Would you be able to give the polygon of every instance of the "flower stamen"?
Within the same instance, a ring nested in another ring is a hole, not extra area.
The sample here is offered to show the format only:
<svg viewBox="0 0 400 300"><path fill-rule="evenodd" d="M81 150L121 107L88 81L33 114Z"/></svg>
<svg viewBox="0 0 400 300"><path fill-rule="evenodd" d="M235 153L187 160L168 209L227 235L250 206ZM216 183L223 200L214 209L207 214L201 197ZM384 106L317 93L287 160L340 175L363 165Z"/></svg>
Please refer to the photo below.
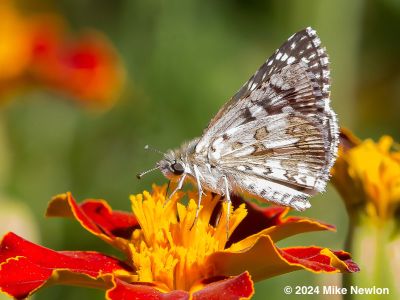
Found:
<svg viewBox="0 0 400 300"><path fill-rule="evenodd" d="M229 224L229 233L226 232L227 224L227 204L223 203L220 217L215 227L210 224L214 210L220 200L220 196L208 194L203 197L200 208L192 197L186 206L178 202L179 194L164 205L165 201L164 193L157 191L152 195L147 192L135 196L131 196L132 208L142 229L137 229L133 235L130 247L133 264L138 271L139 281L150 281L159 283L170 290L177 289L190 290L191 286L202 278L215 276L212 271L204 267L204 261L211 254L224 249L229 235L234 231L247 214L244 203L231 212ZM198 211L198 216L196 221L196 211Z"/></svg>

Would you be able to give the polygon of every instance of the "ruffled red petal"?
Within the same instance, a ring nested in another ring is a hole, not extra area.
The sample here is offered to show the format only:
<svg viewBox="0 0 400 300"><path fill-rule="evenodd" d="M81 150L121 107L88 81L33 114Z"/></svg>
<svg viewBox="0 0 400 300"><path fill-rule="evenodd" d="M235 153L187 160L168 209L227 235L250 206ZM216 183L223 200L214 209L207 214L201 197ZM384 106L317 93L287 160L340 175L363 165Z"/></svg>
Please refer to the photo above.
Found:
<svg viewBox="0 0 400 300"><path fill-rule="evenodd" d="M55 217L72 217L79 221L81 225L95 235L105 235L112 239L119 237L125 239L129 239L134 229L140 227L135 217L132 213L117 211L113 211L109 205L103 200L87 200L79 205L70 193L55 196L49 204L46 212L46 216Z"/></svg>
<svg viewBox="0 0 400 300"><path fill-rule="evenodd" d="M130 271L129 267L116 259L96 252L74 251L55 251L32 243L12 233L8 233L4 237L0 245L0 289L5 292L14 297L20 299L27 297L48 281L56 271L66 271L72 274L67 280L75 279L79 281L80 277L73 274L86 276L85 280L92 279L96 281L99 277L119 271L123 273ZM57 282L57 278L52 278L55 283L62 283L63 278L58 278L61 282ZM76 285L80 282L74 282Z"/></svg>
<svg viewBox="0 0 400 300"><path fill-rule="evenodd" d="M119 211L113 211L105 202L96 200L87 200L80 205L80 207L85 213L103 232L107 234L111 237L119 237L129 239L134 229L139 228L139 225L135 217L132 213L123 212Z"/></svg>
<svg viewBox="0 0 400 300"><path fill-rule="evenodd" d="M337 256L339 260L343 261L347 267L349 272L359 272L360 270L359 266L352 260L351 255L351 254L345 251L341 250L337 251L331 251L333 252L335 256Z"/></svg>
<svg viewBox="0 0 400 300"><path fill-rule="evenodd" d="M248 272L245 272L240 275L225 279L220 280L216 280L216 278L205 281L199 285L200 289L190 294L185 291L177 290L169 292L162 292L153 285L140 283L131 284L118 279L114 279L115 286L107 292L107 299L114 300L128 300L132 299L143 300L184 300L188 299L199 300L230 300L249 299L254 293L253 283Z"/></svg>
<svg viewBox="0 0 400 300"><path fill-rule="evenodd" d="M222 280L211 283L207 285L202 289L194 293L193 294L193 300L230 300L249 299L254 293L254 289L253 282L248 272L245 272L237 276Z"/></svg>
<svg viewBox="0 0 400 300"><path fill-rule="evenodd" d="M189 299L189 293L185 291L177 290L165 293L158 290L153 285L139 284L130 284L118 279L115 279L115 286L107 292L107 299L114 300L129 300L133 299L142 300L185 300Z"/></svg>
<svg viewBox="0 0 400 300"><path fill-rule="evenodd" d="M294 247L282 249L278 249L281 255L288 263L293 264L298 264L307 269L316 272L337 272L344 268L348 272L355 272L360 271L358 267L351 259L350 254L344 251L333 251L326 248L312 246L310 247Z"/></svg>
<svg viewBox="0 0 400 300"><path fill-rule="evenodd" d="M44 284L51 276L52 270L48 268L44 268L33 263L25 257L16 257L8 259L8 260L0 265L0 290L17 299L24 299Z"/></svg>

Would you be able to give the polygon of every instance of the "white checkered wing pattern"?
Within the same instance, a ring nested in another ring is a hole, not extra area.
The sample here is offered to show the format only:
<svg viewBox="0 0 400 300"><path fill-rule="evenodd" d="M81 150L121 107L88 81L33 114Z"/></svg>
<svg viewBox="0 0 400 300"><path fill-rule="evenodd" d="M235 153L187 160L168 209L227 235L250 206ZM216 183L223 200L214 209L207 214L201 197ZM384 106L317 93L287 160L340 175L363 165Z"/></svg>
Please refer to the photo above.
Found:
<svg viewBox="0 0 400 300"><path fill-rule="evenodd" d="M336 117L330 106L329 91L330 77L328 57L315 31L309 27L290 37L259 69L239 91L220 110L212 120L195 148L196 153L205 155L228 176L232 188L237 192L244 192L258 198L271 201L303 210L310 206L308 200L309 196L324 190L329 177L329 172L335 160L338 141L338 127Z"/></svg>

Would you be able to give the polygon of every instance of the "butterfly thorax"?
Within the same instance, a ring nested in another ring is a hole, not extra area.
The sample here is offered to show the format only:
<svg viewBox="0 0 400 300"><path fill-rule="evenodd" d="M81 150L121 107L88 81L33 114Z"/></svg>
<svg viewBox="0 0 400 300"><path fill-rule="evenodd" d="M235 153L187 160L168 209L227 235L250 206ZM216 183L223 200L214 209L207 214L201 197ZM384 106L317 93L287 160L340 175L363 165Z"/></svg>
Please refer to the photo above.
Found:
<svg viewBox="0 0 400 300"><path fill-rule="evenodd" d="M196 153L195 149L199 139L199 137L189 142L182 144L180 148L174 150L170 150L165 154L163 159L158 162L159 169L166 177L175 182L179 181L182 176L184 176L195 184L199 181L202 187L207 190L221 193L221 182L223 175L217 165L211 163L208 153Z"/></svg>

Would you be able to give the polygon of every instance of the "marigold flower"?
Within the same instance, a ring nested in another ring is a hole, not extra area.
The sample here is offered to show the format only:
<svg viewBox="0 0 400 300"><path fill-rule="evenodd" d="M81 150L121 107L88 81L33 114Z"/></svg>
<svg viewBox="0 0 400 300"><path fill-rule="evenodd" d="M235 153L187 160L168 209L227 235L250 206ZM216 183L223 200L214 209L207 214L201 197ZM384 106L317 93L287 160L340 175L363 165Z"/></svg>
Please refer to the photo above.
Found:
<svg viewBox="0 0 400 300"><path fill-rule="evenodd" d="M105 288L107 299L199 299L236 299L250 298L254 293L253 282L300 269L321 273L354 272L359 268L351 259L349 253L314 246L308 247L278 248L275 243L283 238L303 232L322 230L334 230L333 226L309 219L298 217L287 217L288 209L280 207L259 208L251 204L246 204L238 197L234 197L233 209L229 221L229 241L226 232L226 206L217 195L207 194L203 199L198 220L194 223L197 206L192 194L187 205L180 203L184 193L178 193L165 205L165 188L153 186L153 191L131 196L133 214L112 210L104 200L87 200L78 205L70 193L57 196L50 202L46 216L70 217L77 220L84 228L124 253L126 259L121 261L101 253L81 251L54 251L31 243L11 233L4 237L0 247L0 289L12 296L21 299L30 295L46 284L69 284Z"/></svg>
<svg viewBox="0 0 400 300"><path fill-rule="evenodd" d="M356 137L349 130L341 129L341 146L339 150L339 156L332 170L332 182L344 200L350 217L350 223L348 237L348 244L363 272L345 281L346 285L370 286L381 285L381 287L389 288L391 296L395 299L400 299L400 277L398 273L400 266L400 240L398 226L398 218L400 199L400 149L390 136L383 136L377 143L369 139L363 141ZM354 294L351 298L358 298Z"/></svg>
<svg viewBox="0 0 400 300"><path fill-rule="evenodd" d="M373 218L377 221L393 218L399 207L400 201L400 148L394 142L390 136L384 136L376 143L370 139L362 141L356 137L348 130L342 128L341 137L342 145L339 149L339 156L332 171L332 181L335 186L345 201L350 213L359 210L363 210L366 215ZM393 150L397 147L397 151Z"/></svg>

